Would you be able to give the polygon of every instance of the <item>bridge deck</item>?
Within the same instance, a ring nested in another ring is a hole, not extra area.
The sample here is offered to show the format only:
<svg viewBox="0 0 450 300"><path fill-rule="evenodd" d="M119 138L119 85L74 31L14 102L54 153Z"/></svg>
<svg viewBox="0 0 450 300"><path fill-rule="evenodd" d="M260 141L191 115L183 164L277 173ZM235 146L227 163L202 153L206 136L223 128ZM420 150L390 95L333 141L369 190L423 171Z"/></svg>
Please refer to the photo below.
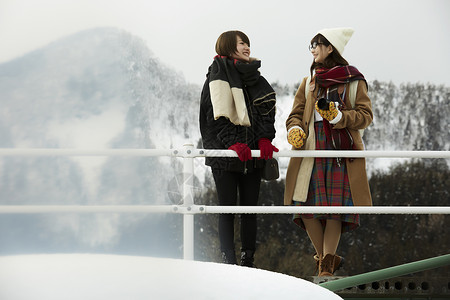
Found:
<svg viewBox="0 0 450 300"><path fill-rule="evenodd" d="M399 299L399 297L430 299L450 299L450 277L420 277L408 276L406 277L399 277L373 282L368 284L364 284L338 291L335 293L345 299L361 297L362 298L394 298ZM346 277L344 276L321 277L313 276L308 279L317 284L339 279Z"/></svg>

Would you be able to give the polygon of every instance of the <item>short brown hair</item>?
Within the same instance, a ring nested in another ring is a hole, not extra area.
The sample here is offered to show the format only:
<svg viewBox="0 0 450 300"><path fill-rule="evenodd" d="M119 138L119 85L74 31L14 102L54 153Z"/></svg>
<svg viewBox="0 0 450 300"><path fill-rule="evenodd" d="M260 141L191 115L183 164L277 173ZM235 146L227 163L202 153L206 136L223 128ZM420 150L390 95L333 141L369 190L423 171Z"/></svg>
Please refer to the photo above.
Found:
<svg viewBox="0 0 450 300"><path fill-rule="evenodd" d="M250 48L250 43L249 39L246 34L240 31L226 31L228 32L223 32L216 41L215 50L218 55L225 56L230 56L236 52L237 48L237 39L238 35Z"/></svg>

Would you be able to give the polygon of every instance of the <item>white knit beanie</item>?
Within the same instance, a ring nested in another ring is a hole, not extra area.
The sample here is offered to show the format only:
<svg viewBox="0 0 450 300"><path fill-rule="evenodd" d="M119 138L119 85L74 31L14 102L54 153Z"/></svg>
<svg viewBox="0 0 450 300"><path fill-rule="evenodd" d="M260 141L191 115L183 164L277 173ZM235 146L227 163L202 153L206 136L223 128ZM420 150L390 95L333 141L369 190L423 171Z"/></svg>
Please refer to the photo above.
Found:
<svg viewBox="0 0 450 300"><path fill-rule="evenodd" d="M317 34L322 34L335 48L338 52L342 55L345 46L348 42L354 32L355 31L351 28L332 28L328 29L324 29L320 30Z"/></svg>

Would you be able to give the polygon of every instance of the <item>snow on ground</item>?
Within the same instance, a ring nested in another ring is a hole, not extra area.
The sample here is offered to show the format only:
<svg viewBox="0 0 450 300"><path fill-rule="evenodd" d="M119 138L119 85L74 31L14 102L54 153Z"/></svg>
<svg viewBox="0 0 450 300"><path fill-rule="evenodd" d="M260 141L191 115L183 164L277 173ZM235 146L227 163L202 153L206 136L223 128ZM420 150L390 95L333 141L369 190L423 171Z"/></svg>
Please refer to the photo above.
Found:
<svg viewBox="0 0 450 300"><path fill-rule="evenodd" d="M81 299L85 300L146 299L248 299L305 299L324 300L343 299L330 291L308 281L278 273L243 267L215 263L173 259L130 256L83 254L57 254L53 255L24 255L0 257L0 300L27 300L31 299L62 300Z"/></svg>

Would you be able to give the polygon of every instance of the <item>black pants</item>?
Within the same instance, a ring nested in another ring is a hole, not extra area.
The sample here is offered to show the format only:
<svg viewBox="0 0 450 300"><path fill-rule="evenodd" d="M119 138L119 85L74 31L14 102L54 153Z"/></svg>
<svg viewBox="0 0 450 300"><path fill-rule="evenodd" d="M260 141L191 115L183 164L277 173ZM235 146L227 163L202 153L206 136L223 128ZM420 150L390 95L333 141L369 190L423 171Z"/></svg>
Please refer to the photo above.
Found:
<svg viewBox="0 0 450 300"><path fill-rule="evenodd" d="M244 206L256 206L258 201L261 179L260 169L255 169L247 174L212 169L220 206L229 206L238 205L238 190L239 192L239 205ZM240 231L242 246L242 250L255 250L256 246L256 237L257 229L256 214L241 214L241 224ZM235 249L234 238L234 214L219 214L219 238L222 251Z"/></svg>

